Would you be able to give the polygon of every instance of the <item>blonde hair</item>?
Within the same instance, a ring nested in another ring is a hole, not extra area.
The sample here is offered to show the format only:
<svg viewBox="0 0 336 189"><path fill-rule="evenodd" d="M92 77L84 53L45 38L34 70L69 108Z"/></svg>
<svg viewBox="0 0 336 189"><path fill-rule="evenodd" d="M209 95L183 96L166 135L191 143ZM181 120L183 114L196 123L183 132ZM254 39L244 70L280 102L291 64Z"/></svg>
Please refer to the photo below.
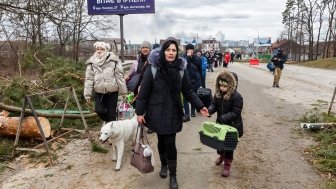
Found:
<svg viewBox="0 0 336 189"><path fill-rule="evenodd" d="M92 45L96 48L100 47L101 48L105 49L105 51L109 51L111 48L110 44L108 43L103 42L99 41L96 42Z"/></svg>

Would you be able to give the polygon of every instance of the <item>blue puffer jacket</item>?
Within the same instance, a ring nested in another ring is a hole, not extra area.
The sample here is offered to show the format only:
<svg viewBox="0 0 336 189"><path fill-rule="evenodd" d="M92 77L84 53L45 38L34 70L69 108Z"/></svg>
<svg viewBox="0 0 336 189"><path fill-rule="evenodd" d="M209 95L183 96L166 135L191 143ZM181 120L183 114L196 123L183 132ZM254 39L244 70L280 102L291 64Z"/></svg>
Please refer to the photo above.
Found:
<svg viewBox="0 0 336 189"><path fill-rule="evenodd" d="M205 76L206 74L207 68L207 63L208 65L207 60L207 58L203 56L201 56L202 64L202 75Z"/></svg>

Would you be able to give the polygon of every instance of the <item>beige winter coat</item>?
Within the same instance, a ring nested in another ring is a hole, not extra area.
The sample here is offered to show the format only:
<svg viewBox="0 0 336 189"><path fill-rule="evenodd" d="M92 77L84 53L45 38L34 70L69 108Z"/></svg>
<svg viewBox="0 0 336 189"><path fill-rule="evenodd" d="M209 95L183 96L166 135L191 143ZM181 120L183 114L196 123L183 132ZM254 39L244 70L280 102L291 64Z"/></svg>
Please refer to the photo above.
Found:
<svg viewBox="0 0 336 189"><path fill-rule="evenodd" d="M85 64L87 65L85 77L84 90L84 95L85 99L92 98L94 92L105 94L105 93L114 92L118 91L120 95L126 94L127 90L126 83L124 77L124 71L118 57L112 52L108 52L106 60L104 62L98 63L93 61L94 59L92 55Z"/></svg>

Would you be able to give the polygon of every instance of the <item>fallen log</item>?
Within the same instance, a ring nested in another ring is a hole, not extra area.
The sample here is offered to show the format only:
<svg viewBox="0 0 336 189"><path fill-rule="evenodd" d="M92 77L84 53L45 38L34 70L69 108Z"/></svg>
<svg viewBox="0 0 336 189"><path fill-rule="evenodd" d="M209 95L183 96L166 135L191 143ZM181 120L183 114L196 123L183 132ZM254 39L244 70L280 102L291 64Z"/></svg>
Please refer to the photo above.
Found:
<svg viewBox="0 0 336 189"><path fill-rule="evenodd" d="M0 102L0 110L5 110L11 112L21 112L22 110L22 108L13 106L5 105L4 103ZM46 113L36 112L37 116L49 118L62 118L62 114L50 114ZM80 116L82 115L71 114L65 114L64 118L79 119L83 118ZM91 113L89 114L84 114L84 118L93 118L97 116L97 114L95 113ZM31 109L26 108L25 110L25 114L28 113L28 114L32 114L32 113Z"/></svg>
<svg viewBox="0 0 336 189"><path fill-rule="evenodd" d="M15 137L17 133L17 128L20 123L20 117L14 117L0 116L0 136L9 137ZM32 115L28 117L24 118L20 134L20 137L27 138L42 138L39 128L35 119ZM38 117L38 119L41 125L43 131L46 138L49 138L51 133L51 127L48 119L44 117Z"/></svg>
<svg viewBox="0 0 336 189"><path fill-rule="evenodd" d="M301 127L302 128L306 130L316 131L324 129L329 129L336 128L336 123L300 123Z"/></svg>

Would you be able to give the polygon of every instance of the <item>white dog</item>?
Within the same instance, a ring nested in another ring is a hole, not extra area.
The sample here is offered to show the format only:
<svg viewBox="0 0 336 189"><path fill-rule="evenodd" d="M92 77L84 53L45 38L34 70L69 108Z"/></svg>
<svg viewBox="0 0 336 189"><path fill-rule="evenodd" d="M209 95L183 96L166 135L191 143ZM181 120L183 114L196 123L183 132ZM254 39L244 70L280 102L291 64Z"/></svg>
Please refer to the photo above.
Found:
<svg viewBox="0 0 336 189"><path fill-rule="evenodd" d="M117 162L115 167L115 171L119 171L120 169L124 148L124 144L131 138L135 139L136 130L137 132L138 123L136 117L138 116L134 115L132 119L127 119L123 120L113 121L106 123L101 129L99 140L103 143L104 143L109 139L113 140L112 141L112 145L113 155L112 160Z"/></svg>

